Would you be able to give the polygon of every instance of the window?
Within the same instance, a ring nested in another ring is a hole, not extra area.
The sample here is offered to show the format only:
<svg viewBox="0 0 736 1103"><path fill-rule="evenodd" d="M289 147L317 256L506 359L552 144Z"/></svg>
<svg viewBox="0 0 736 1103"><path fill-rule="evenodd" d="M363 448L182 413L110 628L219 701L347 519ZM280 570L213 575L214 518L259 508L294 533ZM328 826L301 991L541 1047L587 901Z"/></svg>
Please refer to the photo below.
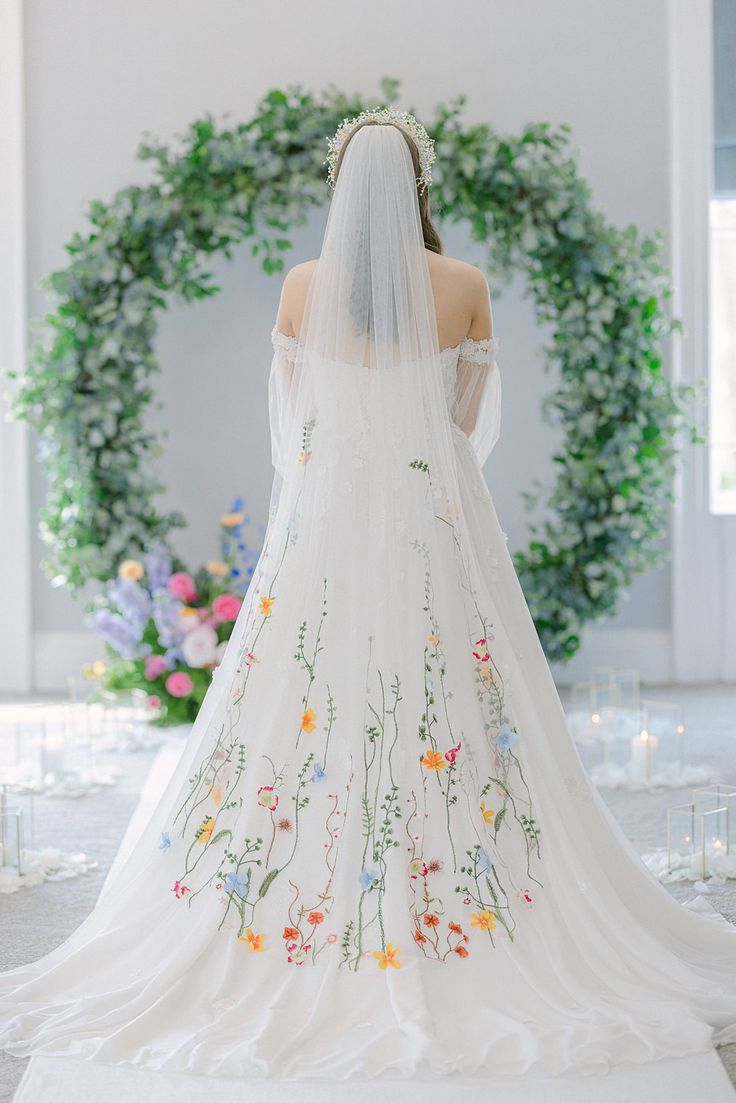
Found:
<svg viewBox="0 0 736 1103"><path fill-rule="evenodd" d="M732 64L736 53L736 0L714 0L713 15L714 45L714 192L710 206L710 355L709 376L710 510L718 514L736 514L736 67Z"/></svg>

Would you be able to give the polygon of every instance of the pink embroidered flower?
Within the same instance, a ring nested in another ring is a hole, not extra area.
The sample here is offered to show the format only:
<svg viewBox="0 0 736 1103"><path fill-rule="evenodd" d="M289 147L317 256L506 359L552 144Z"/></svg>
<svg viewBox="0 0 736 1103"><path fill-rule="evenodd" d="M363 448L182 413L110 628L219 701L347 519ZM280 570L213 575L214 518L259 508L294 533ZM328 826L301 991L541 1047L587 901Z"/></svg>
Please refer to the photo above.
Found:
<svg viewBox="0 0 736 1103"><path fill-rule="evenodd" d="M528 890L529 889L523 889L518 892L517 895L521 902L530 907L533 906L533 899Z"/></svg>
<svg viewBox="0 0 736 1103"><path fill-rule="evenodd" d="M331 934L327 935L326 942L331 944L335 943L337 939L337 934L333 933L329 933Z"/></svg>
<svg viewBox="0 0 736 1103"><path fill-rule="evenodd" d="M192 680L189 675L184 672L173 672L167 678L165 684L166 690L172 697L179 698L183 698L189 695L194 688Z"/></svg>
<svg viewBox="0 0 736 1103"><path fill-rule="evenodd" d="M278 804L279 799L272 786L261 786L258 790L258 803L271 811L275 810Z"/></svg>
<svg viewBox="0 0 736 1103"><path fill-rule="evenodd" d="M152 681L160 677L168 668L166 660L163 655L157 654L147 655L145 662L145 678Z"/></svg>
<svg viewBox="0 0 736 1103"><path fill-rule="evenodd" d="M186 572L180 571L172 574L168 581L167 586L169 590L174 596L183 601L193 602L197 596L197 590L193 578Z"/></svg>
<svg viewBox="0 0 736 1103"><path fill-rule="evenodd" d="M474 657L480 662L484 663L489 661L490 657L487 647L487 643L486 638L482 638L476 641L476 646L479 647L483 650L482 654L477 651L473 651Z"/></svg>
<svg viewBox="0 0 736 1103"><path fill-rule="evenodd" d="M287 944L288 957L287 960L298 965L304 964L307 954L311 947L311 944L306 944L301 947L300 948L296 942Z"/></svg>
<svg viewBox="0 0 736 1103"><path fill-rule="evenodd" d="M412 879L416 879L420 876L426 876L428 872L428 867L421 858L411 859L409 866L409 874Z"/></svg>
<svg viewBox="0 0 736 1103"><path fill-rule="evenodd" d="M218 619L223 622L235 621L241 606L241 600L234 595L226 594L220 594L214 601L212 605L213 612Z"/></svg>
<svg viewBox="0 0 736 1103"><path fill-rule="evenodd" d="M461 746L461 742L458 742L458 744L450 749L445 753L445 757L448 762L452 765L454 765L457 754L459 751Z"/></svg>
<svg viewBox="0 0 736 1103"><path fill-rule="evenodd" d="M191 889L177 880L174 884L172 891L174 892L177 899L183 898L186 893L190 893Z"/></svg>

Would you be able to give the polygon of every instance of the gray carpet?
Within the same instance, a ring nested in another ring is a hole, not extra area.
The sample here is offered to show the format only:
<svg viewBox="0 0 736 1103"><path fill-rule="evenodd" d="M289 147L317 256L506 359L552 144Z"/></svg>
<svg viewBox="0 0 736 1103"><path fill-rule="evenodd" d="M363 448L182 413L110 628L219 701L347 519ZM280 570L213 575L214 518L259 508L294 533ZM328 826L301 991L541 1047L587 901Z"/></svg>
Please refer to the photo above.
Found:
<svg viewBox="0 0 736 1103"><path fill-rule="evenodd" d="M44 798L38 804L40 842L55 845L63 838L65 849L82 851L100 863L98 869L67 881L48 883L0 898L0 969L5 970L43 955L68 937L92 908L123 835L156 752L150 751L104 757L100 764L125 769L124 783L80 799ZM736 685L691 688L669 687L647 690L647 696L683 702L690 761L711 762L718 767L723 781L736 782ZM666 807L689 800L689 790L654 793L605 791L606 802L640 853L665 845ZM0 1054L0 1103L10 1103L27 1061ZM725 916L736 923L736 883L732 882L709 893L708 900ZM736 1085L736 1044L719 1050L732 1080ZM679 900L692 896L693 888L684 882L666 886ZM563 692L563 700L567 705L568 695Z"/></svg>

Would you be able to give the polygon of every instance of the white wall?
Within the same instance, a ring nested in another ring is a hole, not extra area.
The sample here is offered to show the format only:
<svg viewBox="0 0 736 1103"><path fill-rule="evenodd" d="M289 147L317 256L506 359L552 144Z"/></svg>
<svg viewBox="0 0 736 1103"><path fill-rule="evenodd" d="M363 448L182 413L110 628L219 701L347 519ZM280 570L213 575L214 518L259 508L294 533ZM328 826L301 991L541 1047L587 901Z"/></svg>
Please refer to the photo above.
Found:
<svg viewBox="0 0 736 1103"><path fill-rule="evenodd" d="M25 0L25 32L29 312L42 314L46 301L35 285L43 274L64 263L63 243L83 224L84 203L146 176L133 153L145 129L166 138L206 111L246 118L267 88L298 82L316 90L330 82L348 91L376 92L384 74L402 79L403 104L428 116L436 102L467 93L466 117L517 133L527 120L568 121L596 199L615 224L637 223L644 232L667 227L669 214L667 39L666 0L515 0L477 0L347 1L317 4L190 0ZM279 293L279 279L264 277L245 250L231 266L217 264L224 294L210 303L172 309L161 326L163 421L171 434L162 468L168 503L182 509L192 522L179 547L196 562L213 553L218 513L234 493L243 492L256 515L265 515L270 479L265 403L270 333ZM544 374L539 354L543 339L519 284L493 296L496 332L501 336L505 405L503 437L485 471L512 547L525 540L526 524L518 493L549 470L553 436L540 420L539 399L553 384ZM669 568L641 577L603 638L596 628L586 651L590 661L630 662L632 640L665 641L670 621ZM33 624L43 646L81 624L80 608L36 571L33 580ZM317 253L322 225L319 217L297 237L294 261ZM445 232L446 251L478 260L460 226ZM33 464L33 524L43 497L43 475Z"/></svg>

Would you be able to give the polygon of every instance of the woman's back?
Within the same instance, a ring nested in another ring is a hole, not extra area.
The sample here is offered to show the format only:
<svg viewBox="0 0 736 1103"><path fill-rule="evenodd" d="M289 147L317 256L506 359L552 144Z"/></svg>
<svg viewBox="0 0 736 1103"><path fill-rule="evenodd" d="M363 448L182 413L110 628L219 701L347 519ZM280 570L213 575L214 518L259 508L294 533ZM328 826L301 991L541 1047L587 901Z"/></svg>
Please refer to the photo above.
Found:
<svg viewBox="0 0 736 1103"><path fill-rule="evenodd" d="M493 333L492 311L487 281L481 270L468 262L426 250L430 281L434 300L440 349L455 346L466 337L477 340L490 337ZM314 259L296 265L289 270L284 280L276 325L281 332L290 335L299 335L301 329L308 289L318 261Z"/></svg>

